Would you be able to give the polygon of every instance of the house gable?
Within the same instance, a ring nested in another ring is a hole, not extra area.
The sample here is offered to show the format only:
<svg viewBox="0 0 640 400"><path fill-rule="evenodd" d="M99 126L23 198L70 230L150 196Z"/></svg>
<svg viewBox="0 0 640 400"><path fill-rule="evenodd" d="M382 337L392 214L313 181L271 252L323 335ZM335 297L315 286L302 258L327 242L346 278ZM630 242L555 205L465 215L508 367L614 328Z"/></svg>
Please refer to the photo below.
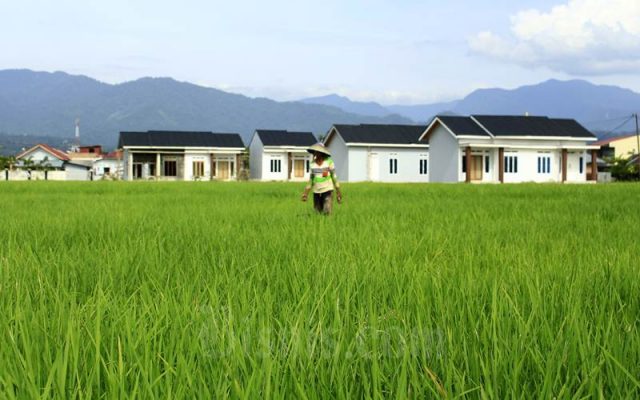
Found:
<svg viewBox="0 0 640 400"><path fill-rule="evenodd" d="M38 144L24 151L16 156L16 160L33 158L36 160L43 160L45 156L50 160L57 160L61 162L66 161L70 159L62 150L56 149L45 144Z"/></svg>

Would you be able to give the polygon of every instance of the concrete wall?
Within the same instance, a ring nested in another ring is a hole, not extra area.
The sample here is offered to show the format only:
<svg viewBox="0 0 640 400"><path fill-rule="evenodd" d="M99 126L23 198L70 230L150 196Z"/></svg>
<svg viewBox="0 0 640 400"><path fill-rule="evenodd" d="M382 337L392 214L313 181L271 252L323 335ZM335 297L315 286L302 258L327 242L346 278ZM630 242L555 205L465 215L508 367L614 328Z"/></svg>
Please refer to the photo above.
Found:
<svg viewBox="0 0 640 400"><path fill-rule="evenodd" d="M331 139L326 145L331 154L334 162L338 178L343 181L350 181L349 158L350 154L343 139L338 132L333 132L333 135Z"/></svg>
<svg viewBox="0 0 640 400"><path fill-rule="evenodd" d="M504 153L505 160L504 183L541 182L562 182L562 150L532 149L513 149L505 148ZM499 168L498 149L476 149L472 148L472 156L482 156L482 164L483 174L481 182L499 182ZM567 158L567 182L579 183L587 181L586 158L586 151L569 151ZM463 183L466 179L466 174L462 169L462 159L465 154L465 147L460 147L458 161L458 181ZM544 169L538 172L538 157L543 159L550 158L550 168L547 173ZM509 172L506 160L510 157L517 157L517 172ZM489 173L486 169L487 155L489 159ZM580 160L582 156L582 172L580 172Z"/></svg>
<svg viewBox="0 0 640 400"><path fill-rule="evenodd" d="M66 175L65 179L69 181L85 181L90 179L89 177L90 171L86 168L68 164L65 164L65 175Z"/></svg>
<svg viewBox="0 0 640 400"><path fill-rule="evenodd" d="M349 149L349 164L348 181L352 182L363 181L386 182L429 182L429 152L427 148L380 147L363 147L351 146ZM427 174L420 174L420 160L427 160ZM397 169L397 173L392 173L391 166L391 160L396 160Z"/></svg>
<svg viewBox="0 0 640 400"><path fill-rule="evenodd" d="M268 153L263 153L262 159L262 163L261 170L262 168L261 180L266 181L286 181L288 177L287 176L288 160L286 151L273 151ZM271 172L271 160L280 160L280 172Z"/></svg>
<svg viewBox="0 0 640 400"><path fill-rule="evenodd" d="M456 182L460 181L461 167L461 157L460 148L457 139L442 126L438 125L431 134L429 140L429 159L430 163L429 174L429 182Z"/></svg>
<svg viewBox="0 0 640 400"><path fill-rule="evenodd" d="M533 182L562 182L562 150L537 150L533 149L521 150L513 150L505 149L505 157L514 156L518 158L518 173L504 173L504 183L510 183ZM567 182L578 183L587 182L586 167L586 152L582 151L569 151L567 157ZM550 157L550 173L538 172L538 157ZM583 165L582 172L580 172L580 156L583 160Z"/></svg>
<svg viewBox="0 0 640 400"><path fill-rule="evenodd" d="M337 168L338 177L342 180L352 182L371 181L375 180L370 176L370 152L368 148L364 147L349 147L348 150L346 176L343 177L340 173L340 169ZM339 161L334 160L337 166ZM381 170L378 166L377 171Z"/></svg>
<svg viewBox="0 0 640 400"><path fill-rule="evenodd" d="M262 179L263 167L263 145L258 135L255 133L249 147L250 179Z"/></svg>
<svg viewBox="0 0 640 400"><path fill-rule="evenodd" d="M113 159L102 159L96 161L93 167L94 175L94 179L102 179L106 177L105 173L105 169L108 168L109 170L108 176L122 178L123 168L123 162Z"/></svg>
<svg viewBox="0 0 640 400"><path fill-rule="evenodd" d="M8 181L25 181L29 180L29 173L24 170L13 170L8 172ZM62 181L66 180L66 171L48 171L46 175L46 180L55 181ZM31 171L31 180L45 180L45 171ZM0 182L6 181L7 179L6 173L3 169L0 173Z"/></svg>
<svg viewBox="0 0 640 400"><path fill-rule="evenodd" d="M185 153L184 158L184 174L183 179L188 181L191 180L211 180L211 158L209 154L203 154ZM204 165L204 173L201 177L195 178L194 173L193 162L202 162Z"/></svg>

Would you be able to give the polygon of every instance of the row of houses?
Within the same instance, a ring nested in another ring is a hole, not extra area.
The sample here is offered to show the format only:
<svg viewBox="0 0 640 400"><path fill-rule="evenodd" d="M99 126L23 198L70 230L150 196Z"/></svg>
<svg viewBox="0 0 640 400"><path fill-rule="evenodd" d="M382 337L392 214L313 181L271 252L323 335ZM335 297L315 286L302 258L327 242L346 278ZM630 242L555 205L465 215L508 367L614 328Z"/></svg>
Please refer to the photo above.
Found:
<svg viewBox="0 0 640 400"><path fill-rule="evenodd" d="M592 168L592 160L597 160L596 137L574 120L527 116L436 116L428 126L408 125L337 124L331 127L322 141L332 154L339 178L348 182L370 181L375 182L579 182L598 181L597 168ZM264 181L303 181L309 179L310 156L306 149L319 140L311 133L280 130L256 130L247 148L237 133L156 131L120 133L118 151L113 157L97 157L89 168L91 176L97 178L113 173L126 180L235 180L241 177ZM41 148L24 152L22 156L39 157ZM62 167L74 165L70 160L64 161L61 156Z"/></svg>
<svg viewBox="0 0 640 400"><path fill-rule="evenodd" d="M75 146L69 151L60 150L43 143L41 143L19 153L16 157L15 168L6 168L3 172L3 180L29 180L33 179L54 180L87 180L107 178L115 178L122 175L121 152L116 151L103 154L101 145L81 146Z"/></svg>

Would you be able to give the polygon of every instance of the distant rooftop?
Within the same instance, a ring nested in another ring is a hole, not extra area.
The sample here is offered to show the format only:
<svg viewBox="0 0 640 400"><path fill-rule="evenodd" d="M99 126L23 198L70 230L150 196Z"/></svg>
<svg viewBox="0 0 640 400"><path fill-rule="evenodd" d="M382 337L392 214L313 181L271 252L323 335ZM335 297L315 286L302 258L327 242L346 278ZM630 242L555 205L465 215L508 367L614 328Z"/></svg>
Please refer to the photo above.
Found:
<svg viewBox="0 0 640 400"><path fill-rule="evenodd" d="M310 132L292 132L284 130L269 130L257 129L256 133L260 139L264 146L297 146L304 147L313 145L318 141L314 135Z"/></svg>
<svg viewBox="0 0 640 400"><path fill-rule="evenodd" d="M418 140L421 135L425 130L427 126L419 125L394 125L362 124L358 125L336 124L334 127L346 143L362 143L399 145L416 144L420 144L424 145L425 143Z"/></svg>
<svg viewBox="0 0 640 400"><path fill-rule="evenodd" d="M435 117L439 120L457 136L490 136L489 133L496 137L502 136L543 137L556 137L595 138L593 134L573 119L550 118L543 116L510 116L488 115L458 116L443 116Z"/></svg>
<svg viewBox="0 0 640 400"><path fill-rule="evenodd" d="M154 130L145 132L120 132L118 148L129 147L214 147L245 148L244 144L239 134L235 133L219 133L196 131L161 131Z"/></svg>

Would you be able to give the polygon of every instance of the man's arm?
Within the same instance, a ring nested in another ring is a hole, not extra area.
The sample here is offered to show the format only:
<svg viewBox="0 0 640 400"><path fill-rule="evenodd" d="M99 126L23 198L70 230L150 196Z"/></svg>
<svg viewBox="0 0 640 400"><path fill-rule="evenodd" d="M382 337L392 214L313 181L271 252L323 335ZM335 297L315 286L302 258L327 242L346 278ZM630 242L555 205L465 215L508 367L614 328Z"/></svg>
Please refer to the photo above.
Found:
<svg viewBox="0 0 640 400"><path fill-rule="evenodd" d="M338 180L337 174L336 174L334 165L332 164L330 168L330 174L334 187L336 190L337 199L338 203L342 203L342 195L340 187L340 184Z"/></svg>
<svg viewBox="0 0 640 400"><path fill-rule="evenodd" d="M312 187L313 183L313 175L314 174L310 173L310 178L305 188L301 197L302 202L306 202L308 197L308 195Z"/></svg>

